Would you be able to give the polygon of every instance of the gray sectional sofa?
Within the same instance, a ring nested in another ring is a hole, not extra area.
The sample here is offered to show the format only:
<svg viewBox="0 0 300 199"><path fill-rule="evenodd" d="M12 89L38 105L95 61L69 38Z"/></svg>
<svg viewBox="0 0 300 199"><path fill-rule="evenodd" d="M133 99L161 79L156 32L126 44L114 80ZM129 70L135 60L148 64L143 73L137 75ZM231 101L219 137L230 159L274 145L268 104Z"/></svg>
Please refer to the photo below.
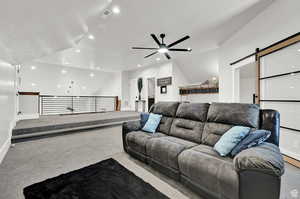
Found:
<svg viewBox="0 0 300 199"><path fill-rule="evenodd" d="M158 102L149 111L163 116L156 133L152 134L141 131L140 121L136 121L128 122L123 124L123 142L124 150L132 156L150 165L168 176L180 181L187 186L205 198L210 199L278 199L280 194L280 178L284 171L284 164L282 156L278 147L279 141L279 112L272 110L260 110L257 105L249 104L223 103L211 103L213 104L199 103ZM267 142L255 147L244 150L234 157L221 157L213 148L214 144L219 140L222 135L234 125L239 125L251 127L253 129L263 129L270 130L272 133Z"/></svg>

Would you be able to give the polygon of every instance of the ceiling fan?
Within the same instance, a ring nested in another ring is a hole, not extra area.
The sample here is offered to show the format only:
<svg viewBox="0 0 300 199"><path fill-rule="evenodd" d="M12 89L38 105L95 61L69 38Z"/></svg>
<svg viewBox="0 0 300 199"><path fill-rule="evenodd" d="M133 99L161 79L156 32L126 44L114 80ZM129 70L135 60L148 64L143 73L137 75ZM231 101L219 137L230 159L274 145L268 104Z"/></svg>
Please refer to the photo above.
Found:
<svg viewBox="0 0 300 199"><path fill-rule="evenodd" d="M190 52L193 50L190 48L185 49L179 48L170 48L190 38L190 36L186 36L168 45L167 46L164 42L164 39L166 35L164 34L160 34L161 42L158 39L155 34L151 34L151 36L157 44L160 47L156 48L138 47L132 47L132 49L147 50L154 50L156 51L144 57L145 58L147 58L158 53L165 54L165 55L167 59L171 59L170 55L167 53L170 51L177 51L186 52Z"/></svg>

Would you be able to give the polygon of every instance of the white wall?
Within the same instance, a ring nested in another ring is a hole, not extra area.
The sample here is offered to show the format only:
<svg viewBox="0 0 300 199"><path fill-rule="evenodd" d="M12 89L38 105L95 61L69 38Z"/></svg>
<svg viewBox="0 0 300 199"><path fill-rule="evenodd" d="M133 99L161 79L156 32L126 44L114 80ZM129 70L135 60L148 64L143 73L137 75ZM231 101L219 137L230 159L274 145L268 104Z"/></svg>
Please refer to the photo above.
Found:
<svg viewBox="0 0 300 199"><path fill-rule="evenodd" d="M130 71L128 71L128 81L131 82L141 77L143 78L144 88L143 86L142 95L142 99L147 99L148 95L148 90L147 79L150 78L155 78L155 100L156 102L161 101L178 101L180 100L178 87L182 84L186 84L188 82L187 81L179 66L174 63L170 62L166 62L164 63L160 63L155 65L144 67L142 67L136 70ZM160 78L166 77L170 77L170 75L173 79L172 80L172 85L168 85L167 88L167 93L165 94L161 94L160 91L160 87L157 87L157 79ZM133 93L137 93L137 87L135 87L135 84L131 85L130 85L128 89L129 89L128 93L132 93L131 88L130 87L133 86L136 91ZM129 97L130 103L131 105L134 98L135 97ZM133 109L133 106L130 108ZM146 106L147 108L147 103Z"/></svg>
<svg viewBox="0 0 300 199"><path fill-rule="evenodd" d="M57 65L47 64L35 62L28 64L21 66L20 74L21 80L20 91L35 91L39 92L43 95L92 95L113 96L117 96L121 97L121 83L122 79L121 72L108 72L92 70L88 70L69 67L64 67ZM71 81L75 81L71 89L68 88L71 85ZM34 65L37 69L33 70L30 68ZM62 70L66 70L66 74L62 74ZM91 73L93 73L95 77L90 77ZM67 93L68 89L71 92Z"/></svg>
<svg viewBox="0 0 300 199"><path fill-rule="evenodd" d="M300 25L299 21L300 17L300 0L276 0L260 14L242 28L221 46L219 54L220 60L220 66L219 70L220 74L220 101L229 102L234 101L233 97L233 91L234 93L232 66L231 68L230 63L255 51L256 48L263 48L273 43L288 37L300 31ZM281 133L281 149L285 154L289 154L293 157L300 158L300 147L299 142L300 138L299 134L290 133L282 130Z"/></svg>
<svg viewBox="0 0 300 199"><path fill-rule="evenodd" d="M142 67L134 71L130 71L129 74L129 81L131 81L133 79L137 79L141 77L143 78L144 87L143 88L142 95L142 99L146 99L148 95L147 94L147 87L146 83L147 83L146 79L149 78L155 77L156 79L158 78L172 76L172 63L167 63L160 65L156 65L148 67ZM160 94L160 90L158 89L156 89L156 101L162 101L167 100L172 98L173 94L173 90L172 90L169 85L167 88L168 90L167 94Z"/></svg>
<svg viewBox="0 0 300 199"><path fill-rule="evenodd" d="M129 79L129 75L128 71L123 71L121 74L121 83L122 93L120 99L121 97L121 110L130 110L130 100L129 102L130 97L130 93L129 86L130 82Z"/></svg>
<svg viewBox="0 0 300 199"><path fill-rule="evenodd" d="M173 72L172 70L173 78L173 90L174 88L173 98L177 100L175 101L180 101L181 99L181 97L179 93L179 87L183 86L189 83L190 83L183 72L186 69L184 68L175 62L173 62Z"/></svg>
<svg viewBox="0 0 300 199"><path fill-rule="evenodd" d="M300 28L300 22L299 24L300 14L299 10L300 8L300 1L296 0L276 0L260 14L247 24L229 39L221 45L219 53L220 63L219 71L220 75L220 101L225 101L229 102L233 101L233 85L232 68L230 63L255 51L256 48L263 48L273 43L299 32Z"/></svg>
<svg viewBox="0 0 300 199"><path fill-rule="evenodd" d="M11 131L15 124L16 112L15 114L16 108L15 109L16 102L16 93L15 84L16 74L15 67L7 63L3 62L0 59L0 164L4 157L10 145Z"/></svg>
<svg viewBox="0 0 300 199"><path fill-rule="evenodd" d="M219 100L219 94L217 93L213 94L198 94L184 95L181 97L181 101L187 101L193 103L207 103L218 102Z"/></svg>
<svg viewBox="0 0 300 199"><path fill-rule="evenodd" d="M196 52L197 49L193 49L195 50L190 53L192 54L184 54L180 55L180 54L177 56L181 56L177 59L178 61L178 65L180 65L183 73L186 77L188 79L189 83L199 82L203 82L209 79L214 76L218 77L219 71L219 64L218 49L215 49L204 52Z"/></svg>
<svg viewBox="0 0 300 199"><path fill-rule="evenodd" d="M37 95L19 95L18 98L18 108L17 112L18 112L17 120L30 119L35 119L39 118L39 96Z"/></svg>
<svg viewBox="0 0 300 199"><path fill-rule="evenodd" d="M256 79L254 78L241 78L240 81L240 88L239 86L240 92L240 103L252 103L253 101L253 95L255 92L255 85Z"/></svg>

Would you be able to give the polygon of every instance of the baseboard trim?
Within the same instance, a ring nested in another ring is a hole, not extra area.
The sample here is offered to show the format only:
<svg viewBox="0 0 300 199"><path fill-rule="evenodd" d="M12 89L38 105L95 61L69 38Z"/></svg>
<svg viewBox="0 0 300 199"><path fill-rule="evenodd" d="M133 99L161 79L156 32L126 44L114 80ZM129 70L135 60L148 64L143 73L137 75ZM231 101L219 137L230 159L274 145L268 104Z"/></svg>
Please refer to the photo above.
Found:
<svg viewBox="0 0 300 199"><path fill-rule="evenodd" d="M285 161L294 166L300 168L300 161L297 160L291 157L284 155L283 154L284 161Z"/></svg>
<svg viewBox="0 0 300 199"><path fill-rule="evenodd" d="M298 161L300 161L300 155L285 149L281 148L280 149L282 154L292 158Z"/></svg>
<svg viewBox="0 0 300 199"><path fill-rule="evenodd" d="M37 113L35 114L21 114L17 116L17 121L21 120L34 119L38 119L39 118L39 114Z"/></svg>
<svg viewBox="0 0 300 199"><path fill-rule="evenodd" d="M9 137L5 142L3 145L0 149L0 164L1 164L9 149L11 144L11 138Z"/></svg>
<svg viewBox="0 0 300 199"><path fill-rule="evenodd" d="M7 153L9 149L11 144L12 132L12 131L16 124L16 119L14 119L14 120L10 122L9 128L8 131L9 135L7 139L3 145L1 146L0 151L0 164L1 164Z"/></svg>
<svg viewBox="0 0 300 199"><path fill-rule="evenodd" d="M283 155L284 161L296 167L300 168L300 159L299 155L296 154L287 150L283 149L281 149L281 151Z"/></svg>

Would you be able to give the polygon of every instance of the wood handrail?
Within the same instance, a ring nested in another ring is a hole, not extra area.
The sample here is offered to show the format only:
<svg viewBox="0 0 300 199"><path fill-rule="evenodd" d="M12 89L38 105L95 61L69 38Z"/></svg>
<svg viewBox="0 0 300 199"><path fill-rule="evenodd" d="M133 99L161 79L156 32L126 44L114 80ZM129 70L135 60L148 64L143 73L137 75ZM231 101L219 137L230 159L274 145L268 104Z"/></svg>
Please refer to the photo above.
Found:
<svg viewBox="0 0 300 199"><path fill-rule="evenodd" d="M40 92L18 92L19 95L28 95L39 96L40 94Z"/></svg>

